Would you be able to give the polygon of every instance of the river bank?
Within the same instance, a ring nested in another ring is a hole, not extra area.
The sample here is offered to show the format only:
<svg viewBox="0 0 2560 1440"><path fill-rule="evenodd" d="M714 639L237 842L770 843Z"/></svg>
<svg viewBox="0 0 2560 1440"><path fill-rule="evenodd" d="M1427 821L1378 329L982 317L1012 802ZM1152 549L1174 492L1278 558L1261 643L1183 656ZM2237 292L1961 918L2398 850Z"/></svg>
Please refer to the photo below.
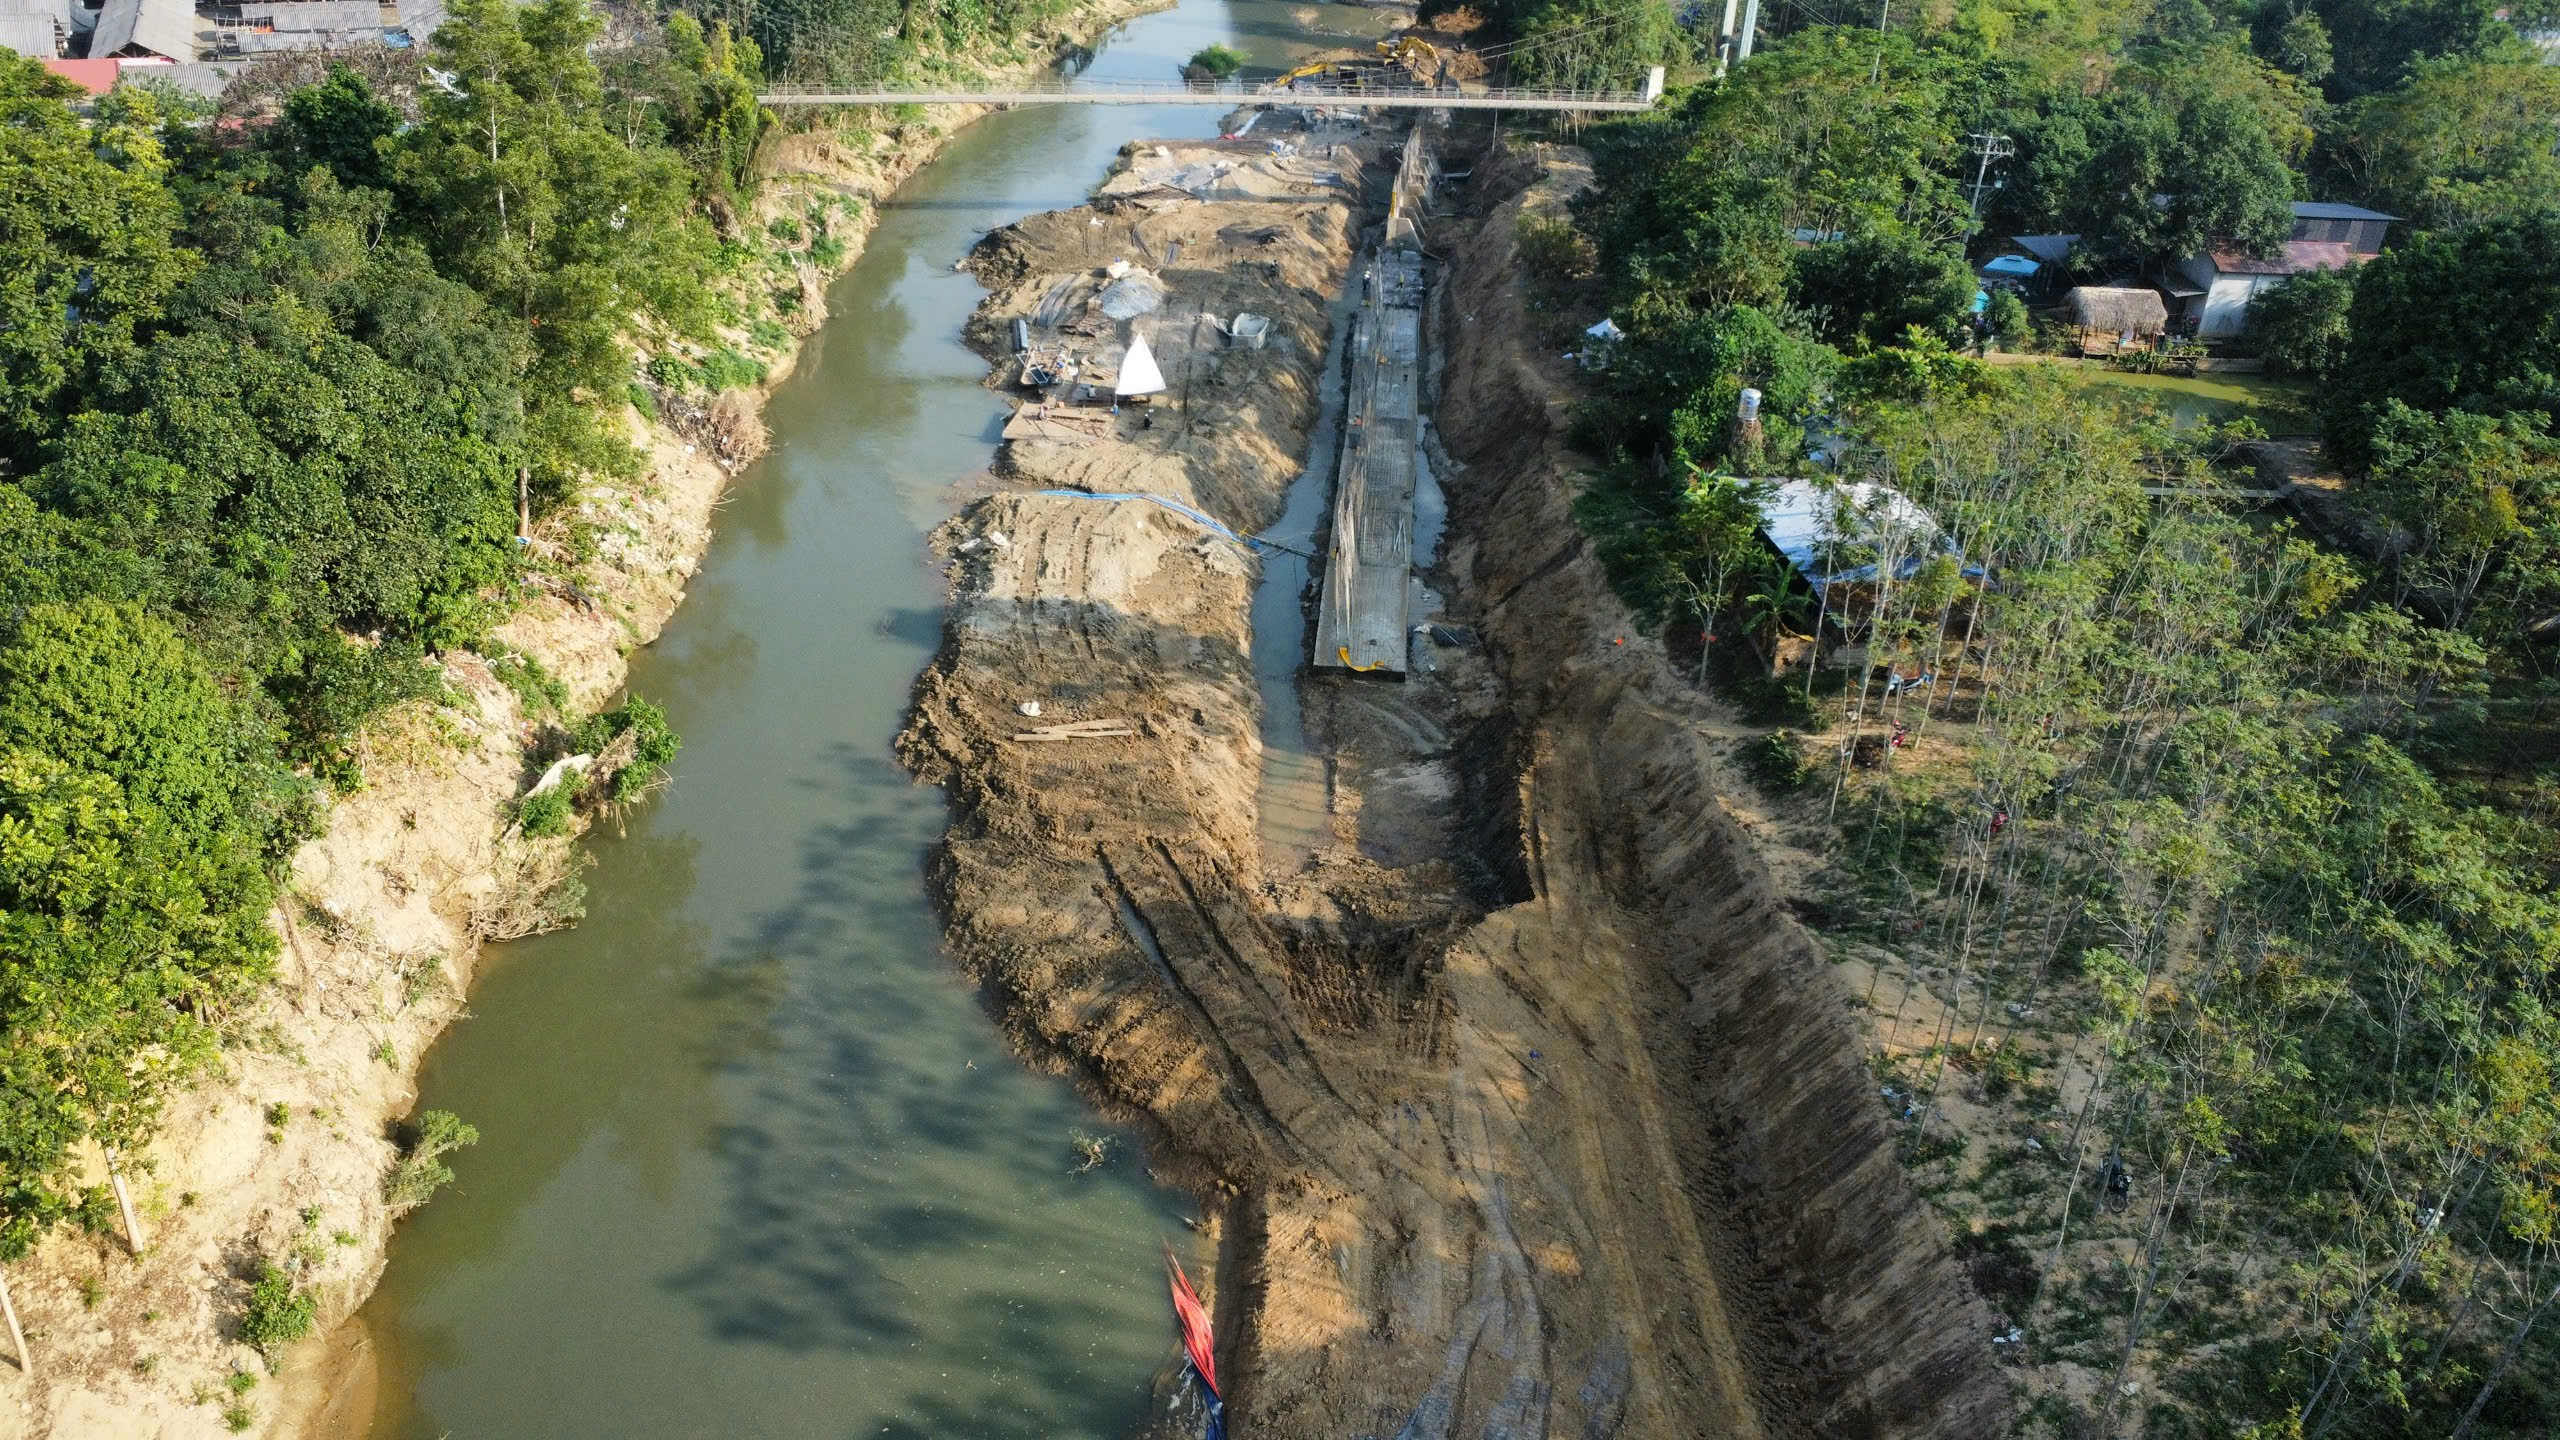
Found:
<svg viewBox="0 0 2560 1440"><path fill-rule="evenodd" d="M1024 1049L1153 1132L1158 1168L1201 1198L1230 1420L1262 1434L1964 1436L1998 1433L2009 1402L1989 1356L1989 1320L1892 1156L1834 981L1723 804L1707 709L1620 611L1570 516L1574 459L1560 438L1569 385L1532 358L1508 241L1522 203L1559 203L1580 167L1559 156L1476 159L1479 223L1435 228L1444 433L1449 539L1418 613L1444 625L1404 685L1314 676L1267 694L1271 646L1304 642L1249 625L1256 562L1234 543L1154 505L1030 491L1155 492L1252 535L1281 515L1323 347L1297 334L1280 360L1216 362L1221 380L1089 447L1017 440L997 465L1007 487L945 527L953 590L942 654L923 680L901 752L957 809L933 873L951 944ZM1280 246L1251 305L1312 323L1337 271L1323 200L1178 203L1142 222L1129 253L1152 253L1147 225L1216 239L1161 270L1171 312L1237 303L1235 241ZM991 235L977 261L993 290L976 333L999 335L1118 243L1121 216L1071 210ZM1264 704L1299 704L1323 780L1304 859L1263 848ZM1111 738L1038 741L1026 726L1116 720Z"/></svg>
<svg viewBox="0 0 2560 1440"><path fill-rule="evenodd" d="M505 824L537 736L513 653L529 657L562 684L569 714L597 709L620 689L634 651L655 641L686 597L736 467L676 427L625 411L632 438L648 459L640 480L590 484L574 506L595 550L576 570L575 595L537 591L493 634L490 651L442 656L448 700L395 712L361 740L364 788L333 803L322 834L301 848L275 922L283 941L276 980L260 1008L235 1031L219 1072L174 1103L159 1141L125 1162L145 1249L131 1258L120 1240L64 1232L12 1267L12 1291L38 1361L36 1374L0 1391L0 1436L64 1439L361 1433L372 1409L369 1345L350 1319L381 1277L396 1219L382 1193L427 1050L466 1008L484 944L540 921L538 893L578 868L572 841L522 841ZM846 268L861 257L885 199L983 112L950 107L882 133L803 132L779 139L766 194L792 209L812 193L859 201L834 227ZM236 1335L251 1281L266 1262L288 1266L316 1303L314 1335L284 1354L275 1374ZM1028 42L1035 69L1164 0L1097 0ZM775 357L751 398L757 406L790 376L801 347L796 339Z"/></svg>

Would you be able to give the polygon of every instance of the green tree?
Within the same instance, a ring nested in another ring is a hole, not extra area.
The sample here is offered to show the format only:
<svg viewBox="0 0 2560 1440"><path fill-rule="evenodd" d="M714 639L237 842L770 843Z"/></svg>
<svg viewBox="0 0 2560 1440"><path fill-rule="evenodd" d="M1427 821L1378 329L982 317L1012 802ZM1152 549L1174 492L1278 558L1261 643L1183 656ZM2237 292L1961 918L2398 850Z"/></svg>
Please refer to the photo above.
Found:
<svg viewBox="0 0 2560 1440"><path fill-rule="evenodd" d="M285 117L294 148L307 163L324 166L342 185L380 187L384 180L381 146L402 126L400 111L375 97L366 79L342 64L333 64L326 79L297 91L286 100Z"/></svg>
<svg viewBox="0 0 2560 1440"><path fill-rule="evenodd" d="M84 599L29 609L0 648L0 749L31 753L113 780L126 803L164 818L177 841L213 856L259 860L278 855L292 837L286 826L292 783L274 759L275 733L234 701L172 629L132 605Z"/></svg>
<svg viewBox="0 0 2560 1440"><path fill-rule="evenodd" d="M2225 95L2203 95L2172 106L2138 90L2112 93L2100 107L2089 160L2077 179L2063 219L2097 255L2122 263L2151 264L2190 256L2218 242L2258 253L2271 253L2290 233L2294 175L2280 156L2260 114L2243 101Z"/></svg>
<svg viewBox="0 0 2560 1440"><path fill-rule="evenodd" d="M1914 329L1943 337L1953 333L1968 313L1978 281L1955 247L1925 244L1905 233L1868 231L1838 241L1798 248L1791 262L1791 300L1815 315L1818 334L1834 345L1890 345Z"/></svg>
<svg viewBox="0 0 2560 1440"><path fill-rule="evenodd" d="M2525 411L2545 431L2560 417L2560 272L2560 209L2484 222L2455 233L2421 234L2360 268L2349 314L2350 342L2322 397L2329 440L2349 466L2363 466L2371 459L2373 434L2391 400L2421 411L2468 410L2485 416Z"/></svg>
<svg viewBox="0 0 2560 1440"><path fill-rule="evenodd" d="M438 260L523 324L532 339L531 362L521 381L537 478L550 495L563 494L577 470L629 464L627 452L602 428L587 401L620 390L628 359L618 337L634 313L653 313L693 329L707 326L701 278L709 270L710 238L702 221L689 213L692 177L672 151L635 146L616 125L590 50L603 22L582 0L548 0L518 8L502 0L459 0L435 42L436 62L457 76L453 92L431 92L418 127L406 137L391 167Z"/></svg>
<svg viewBox="0 0 2560 1440"><path fill-rule="evenodd" d="M2376 508L2407 530L2413 539L2401 561L2404 584L2441 591L2448 624L2460 625L2484 579L2502 551L2549 522L2553 508L2560 500L2560 447L2538 428L2516 419L2503 420L2464 411L2420 412L2395 400L2387 402L2373 433L2368 491Z"/></svg>
<svg viewBox="0 0 2560 1440"><path fill-rule="evenodd" d="M176 210L164 184L160 147L148 128L125 123L84 127L62 102L60 85L32 60L0 54L0 458L22 458L104 366L133 354L138 336L189 272L192 257L170 241Z"/></svg>
<svg viewBox="0 0 2560 1440"><path fill-rule="evenodd" d="M1642 83L1647 67L1670 62L1680 34L1670 9L1644 0L1549 0L1509 26L1520 47L1511 66L1516 83L1564 88L1632 88Z"/></svg>
<svg viewBox="0 0 2560 1440"><path fill-rule="evenodd" d="M2334 97L2344 101L2397 84L2412 60L2478 55L2511 37L2495 0L2309 0L2308 12L2318 16L2330 41L2334 64L2328 85Z"/></svg>
<svg viewBox="0 0 2560 1440"><path fill-rule="evenodd" d="M2349 341L2349 314L2355 286L2353 271L2333 269L2302 272L2252 298L2245 321L2246 342L2264 359L2270 371L2316 377L2328 375L2346 357Z"/></svg>
<svg viewBox="0 0 2560 1440"><path fill-rule="evenodd" d="M1735 304L1769 306L1784 296L1791 232L1817 237L1865 234L1896 235L1920 249L1950 245L1965 233L1970 216L1950 174L1963 127L1956 122L1954 90L1964 77L1961 65L1920 49L1904 37L1826 30L1803 32L1743 69L1727 84L1694 88L1660 113L1604 133L1594 144L1595 188L1576 207L1595 241L1622 312L1707 313Z"/></svg>
<svg viewBox="0 0 2560 1440"><path fill-rule="evenodd" d="M1992 292L1987 312L1993 331L2004 343L2017 344L2026 340L2032 333L2031 318L2026 304L2013 290L2001 289Z"/></svg>
<svg viewBox="0 0 2560 1440"><path fill-rule="evenodd" d="M222 1015L268 975L274 949L264 877L238 848L206 844L167 825L157 811L131 806L114 780L17 748L0 750L0 951L10 958L0 969L0 1258L13 1258L75 1199L79 1181L65 1173L70 1145L86 1138L121 1147L141 1139L172 1087L215 1053L215 1035L203 1017Z"/></svg>
<svg viewBox="0 0 2560 1440"><path fill-rule="evenodd" d="M2316 11L2270 6L2263 13L2268 19L2262 50L2269 62L2314 85L2327 77L2335 68L2335 58L2327 27ZM2279 15L2282 23L2274 23Z"/></svg>
<svg viewBox="0 0 2560 1440"><path fill-rule="evenodd" d="M2327 147L2331 163L2365 202L2410 219L2423 229L2453 228L2560 205L2560 157L2554 154L2553 135L2560 130L2560 71L2530 52L2481 58L2451 57L2417 62L2399 86L2364 97L2346 109Z"/></svg>

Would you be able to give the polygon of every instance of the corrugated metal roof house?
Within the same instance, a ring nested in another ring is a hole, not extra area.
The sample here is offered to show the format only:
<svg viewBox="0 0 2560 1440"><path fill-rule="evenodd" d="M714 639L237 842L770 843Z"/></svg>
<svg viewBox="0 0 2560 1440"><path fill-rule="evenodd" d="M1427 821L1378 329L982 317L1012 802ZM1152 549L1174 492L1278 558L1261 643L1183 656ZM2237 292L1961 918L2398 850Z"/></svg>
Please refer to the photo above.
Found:
<svg viewBox="0 0 2560 1440"><path fill-rule="evenodd" d="M1933 516L1900 492L1878 482L1833 483L1802 479L1779 481L1762 506L1762 535L1817 594L1832 586L1874 583L1888 562L1896 578L1908 578L1933 556L1957 553ZM1978 578L1982 572L1978 566L1964 566L1963 574Z"/></svg>
<svg viewBox="0 0 2560 1440"><path fill-rule="evenodd" d="M59 54L59 27L51 14L36 14L0 8L0 49L35 59L51 59Z"/></svg>
<svg viewBox="0 0 2560 1440"><path fill-rule="evenodd" d="M2379 254L2387 238L2388 228L2398 217L2350 204L2331 202L2298 202L2292 205L2293 227L2289 239L2275 256L2256 256L2229 246L2215 246L2176 267L2194 289L2181 288L2185 321L2199 337L2210 339L2236 335L2244 327L2246 310L2256 295L2293 275L2315 270L2349 268Z"/></svg>
<svg viewBox="0 0 2560 1440"><path fill-rule="evenodd" d="M0 0L0 48L39 60L58 57L72 30L72 19L66 0Z"/></svg>
<svg viewBox="0 0 2560 1440"><path fill-rule="evenodd" d="M92 38L89 54L94 60L132 54L154 54L185 63L197 60L197 21L188 0L107 0Z"/></svg>
<svg viewBox="0 0 2560 1440"><path fill-rule="evenodd" d="M401 27L420 45L427 44L448 18L445 0L397 0L397 12Z"/></svg>

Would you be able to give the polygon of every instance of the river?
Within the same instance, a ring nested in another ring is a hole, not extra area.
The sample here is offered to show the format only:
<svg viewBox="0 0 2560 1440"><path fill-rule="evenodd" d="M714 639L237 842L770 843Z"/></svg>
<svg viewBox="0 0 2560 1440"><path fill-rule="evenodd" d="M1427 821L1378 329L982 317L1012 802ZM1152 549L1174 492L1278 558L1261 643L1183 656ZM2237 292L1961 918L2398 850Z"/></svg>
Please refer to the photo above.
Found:
<svg viewBox="0 0 2560 1440"><path fill-rule="evenodd" d="M969 129L886 205L863 258L831 289L831 318L768 408L774 451L736 484L691 595L658 644L634 658L632 688L663 703L686 739L673 784L618 833L591 837L590 918L576 929L493 951L462 1022L427 1057L420 1105L458 1112L485 1138L453 1159L458 1182L401 1227L381 1286L359 1316L379 1353L381 1401L369 1434L389 1440L707 1436L1103 1436L1133 1429L1173 1348L1157 1248L1188 1206L1150 1183L1136 1138L1101 1124L1065 1082L1023 1070L940 947L922 867L947 814L939 792L912 784L889 751L915 677L938 645L942 597L923 535L976 491L1004 412L958 332L982 291L951 265L987 227L1080 201L1127 139L1214 134L1215 109L1052 106L994 116ZM1384 34L1378 11L1234 0L1190 0L1115 31L1083 74L1088 82L1171 78L1182 58L1215 41L1242 49L1264 75L1307 53ZM1074 1174L1078 1132L1111 1140L1109 1163Z"/></svg>

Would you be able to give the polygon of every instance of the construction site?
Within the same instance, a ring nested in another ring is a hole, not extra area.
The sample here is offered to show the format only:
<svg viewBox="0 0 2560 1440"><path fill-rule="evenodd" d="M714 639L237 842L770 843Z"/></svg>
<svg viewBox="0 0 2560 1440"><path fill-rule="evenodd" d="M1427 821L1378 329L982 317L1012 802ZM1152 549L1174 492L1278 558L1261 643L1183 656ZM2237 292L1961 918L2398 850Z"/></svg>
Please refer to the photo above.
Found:
<svg viewBox="0 0 2560 1440"><path fill-rule="evenodd" d="M1989 1319L1894 1157L1841 992L1720 796L1728 783L1705 703L1621 611L1571 518L1570 369L1530 351L1510 241L1522 208L1559 206L1585 176L1572 151L1493 147L1490 133L1279 109L1221 141L1133 145L1088 206L1030 216L988 234L967 262L990 292L969 334L1016 405L994 465L995 489L938 532L951 595L941 654L921 679L900 754L954 801L930 877L950 945L1021 1049L1148 1134L1152 1173L1197 1200L1197 1254L1227 1423L1244 1435L1969 1437L2000 1432L2010 1400L1988 1357ZM1269 566L1301 547L1266 536L1301 484L1325 487L1306 594L1275 623L1252 599ZM1277 794L1265 760L1271 710L1295 711L1316 770L1305 795ZM1177 1379L1159 1397L1162 1434L1198 1434L1201 1421ZM1446 489L1446 536L1417 546L1417 486ZM1305 846L1271 844L1267 819L1283 804L1305 814Z"/></svg>

